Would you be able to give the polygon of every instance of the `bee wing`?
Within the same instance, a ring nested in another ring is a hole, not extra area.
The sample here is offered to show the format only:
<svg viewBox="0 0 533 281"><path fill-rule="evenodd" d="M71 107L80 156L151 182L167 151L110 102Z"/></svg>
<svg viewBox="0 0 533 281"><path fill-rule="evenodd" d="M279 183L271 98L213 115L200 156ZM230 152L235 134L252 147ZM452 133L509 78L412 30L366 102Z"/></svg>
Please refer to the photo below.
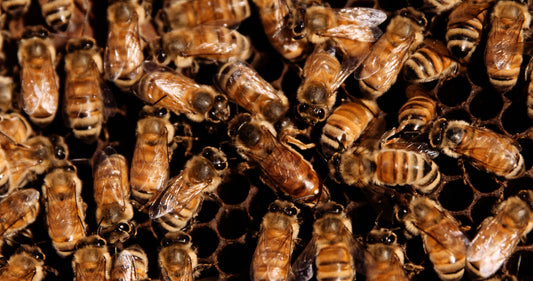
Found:
<svg viewBox="0 0 533 281"><path fill-rule="evenodd" d="M487 42L496 42L494 46L487 47L486 54L488 53L490 58L494 63L498 69L507 69L518 53L522 57L523 48L522 39L520 38L522 33L521 31L524 19L522 16L521 19L510 27L498 20L491 29L496 30L506 30L506 35L502 37L500 34L496 35L493 33L488 33L492 36L487 39Z"/></svg>
<svg viewBox="0 0 533 281"><path fill-rule="evenodd" d="M215 41L217 42L209 42L205 41L190 49L184 52L184 56L205 56L212 55L221 56L227 54L232 54L239 50L238 46L231 42ZM236 32L235 30L231 32Z"/></svg>
<svg viewBox="0 0 533 281"><path fill-rule="evenodd" d="M345 8L336 10L337 21L343 23L329 28L319 34L321 35L331 37L337 37L366 42L374 42L384 33L377 27L386 20L387 16L383 11L377 9L362 7L352 7L350 8Z"/></svg>
<svg viewBox="0 0 533 281"><path fill-rule="evenodd" d="M113 81L118 79L122 75L124 70L128 68L129 65L142 65L143 54L141 40L138 33L131 30L124 34L120 33L112 33L112 36L123 36L123 38L117 39L108 39L108 42L120 41L120 45L117 44L113 45L108 45L105 50L104 57L104 66L106 77L109 80ZM127 52L124 54L124 49Z"/></svg>
<svg viewBox="0 0 533 281"><path fill-rule="evenodd" d="M267 264L267 268L266 272L269 276L260 276L258 280L276 280L281 276L272 274L272 267L277 270L280 259L285 261L286 257L283 253L287 253L285 249L293 249L293 227L288 227L283 233L279 233L279 237L267 237L267 235L261 235L257 243L256 250L253 257L254 261L251 264L252 268L257 263L263 265ZM253 275L255 270L250 271L252 280L256 280ZM270 254L272 253L277 253L274 255ZM259 248L263 251L258 251Z"/></svg>
<svg viewBox="0 0 533 281"><path fill-rule="evenodd" d="M291 281L307 281L311 279L314 275L314 271L313 267L317 252L317 237L313 236L307 245L292 265L292 271L293 275Z"/></svg>
<svg viewBox="0 0 533 281"><path fill-rule="evenodd" d="M423 233L422 238L424 247L427 253L432 252L426 247L437 244L442 247L441 251L446 253L446 256L451 259L460 260L465 256L466 246L468 243L468 239L464 233L458 228L456 223L454 223L453 218L446 216L448 218L440 222L439 225L427 229L416 227Z"/></svg>
<svg viewBox="0 0 533 281"><path fill-rule="evenodd" d="M127 205L126 200L128 200L127 195L123 192L129 188L121 185L123 183L120 181L117 183L114 179L111 184L106 184L100 189L101 193L95 193L94 196L96 198L102 198L105 196L113 195L114 199L113 201L119 203L120 207L124 207ZM108 166L113 172L113 174L119 174L120 168L113 164L108 155L102 152L98 156L96 160L96 165ZM113 149L109 147L105 149Z"/></svg>
<svg viewBox="0 0 533 281"><path fill-rule="evenodd" d="M473 1L464 1L453 9L449 16L448 26L458 23L465 22L469 21L476 17L480 14L488 9L491 5L490 1L478 1L474 4Z"/></svg>
<svg viewBox="0 0 533 281"><path fill-rule="evenodd" d="M23 60L21 64L21 99L23 100L22 105L23 109L28 115L32 115L38 110L44 109L48 112L52 113L57 110L59 96L56 81L56 75L54 70L52 61L50 60L44 63L41 69L36 69Z"/></svg>
<svg viewBox="0 0 533 281"><path fill-rule="evenodd" d="M491 130L491 135L489 136L483 134L479 137L472 139L472 143L471 147L463 151L464 155L470 158L470 163L479 170L498 170L502 167L497 165L501 163L500 161L488 160L494 158L503 159L507 162L514 161L517 166L518 164L518 159L516 159L517 155L510 149L498 149L496 150L493 148L515 146L519 148L519 144L512 140L510 140L501 136L497 136ZM482 157L474 157L472 156L484 156Z"/></svg>

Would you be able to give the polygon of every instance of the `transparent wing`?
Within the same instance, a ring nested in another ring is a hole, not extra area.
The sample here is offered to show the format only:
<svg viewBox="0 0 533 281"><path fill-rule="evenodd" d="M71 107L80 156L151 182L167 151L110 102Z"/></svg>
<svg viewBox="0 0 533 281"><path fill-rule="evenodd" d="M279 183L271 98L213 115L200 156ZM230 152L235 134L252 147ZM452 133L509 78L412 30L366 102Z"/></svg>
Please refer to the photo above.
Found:
<svg viewBox="0 0 533 281"><path fill-rule="evenodd" d="M23 100L22 105L23 110L29 115L31 115L43 109L50 113L57 111L59 95L55 78L55 74L52 62L47 60L40 69L36 69L25 61L21 61L21 99Z"/></svg>
<svg viewBox="0 0 533 281"><path fill-rule="evenodd" d="M279 233L277 237L269 237L263 233L259 238L253 258L251 272L251 280L277 280L281 277L287 277L285 276L280 276L278 269L281 260L290 263L290 258L293 247L293 227L288 227L281 233ZM259 276L255 278L253 275L255 274L253 266L255 265L267 265L266 276ZM286 256L287 252L290 256Z"/></svg>
<svg viewBox="0 0 533 281"><path fill-rule="evenodd" d="M357 41L370 42L374 42L384 33L377 27L386 20L387 16L383 11L371 8L361 7L353 7L349 8L344 8L335 11L338 24L329 28L318 34L322 36L344 38Z"/></svg>
<svg viewBox="0 0 533 281"><path fill-rule="evenodd" d="M518 56L522 56L523 48L521 36L522 32L521 30L524 20L522 16L519 21L515 23L510 27L500 21L495 21L492 27L492 30L505 30L505 34L502 35L501 32L490 32L487 41L487 46L485 56L492 61L497 69L507 69L511 67L514 59ZM491 42L495 44L488 45Z"/></svg>
<svg viewBox="0 0 533 281"><path fill-rule="evenodd" d="M313 237L298 257L294 262L292 266L292 270L293 274L291 281L308 281L313 277L314 273L314 262L316 257L317 251L317 237L313 235Z"/></svg>

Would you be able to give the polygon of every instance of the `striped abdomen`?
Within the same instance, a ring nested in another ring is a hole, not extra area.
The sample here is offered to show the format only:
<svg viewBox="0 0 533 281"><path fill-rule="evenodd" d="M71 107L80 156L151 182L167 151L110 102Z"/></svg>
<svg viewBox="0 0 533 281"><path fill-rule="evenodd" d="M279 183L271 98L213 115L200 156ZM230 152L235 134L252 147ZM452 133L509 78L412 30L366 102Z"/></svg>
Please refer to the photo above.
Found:
<svg viewBox="0 0 533 281"><path fill-rule="evenodd" d="M426 96L422 95L418 95L410 98L408 100L400 109L398 115L398 122L399 124L398 131L402 131L410 133L420 132L422 130L433 120L436 118L436 102L432 99Z"/></svg>
<svg viewBox="0 0 533 281"><path fill-rule="evenodd" d="M341 281L350 281L354 280L355 276L354 262L348 245L343 241L332 244L330 240L321 242L320 240L316 242L318 245L325 244L327 245L318 249L316 259L316 279L320 281L328 281L332 280Z"/></svg>
<svg viewBox="0 0 533 281"><path fill-rule="evenodd" d="M65 31L67 28L74 9L73 0L49 0L41 4L41 10L42 14L46 21L47 25L58 31Z"/></svg>
<svg viewBox="0 0 533 281"><path fill-rule="evenodd" d="M222 23L229 26L234 25L249 17L251 13L250 7L247 0L201 0L199 1L179 1L164 9L165 18L168 22L170 29L185 27L191 27L203 24L214 23Z"/></svg>
<svg viewBox="0 0 533 281"><path fill-rule="evenodd" d="M458 67L457 62L450 57L446 48L443 46L439 48L440 42L435 41L435 44L427 44L418 49L408 58L404 64L404 69L403 69L406 80L421 83L428 82L445 77L456 72Z"/></svg>
<svg viewBox="0 0 533 281"><path fill-rule="evenodd" d="M200 205L203 200L203 194L199 194L199 195L189 201L188 204L181 209L177 211L173 210L164 215L156 220L162 227L168 231L173 232L178 231L184 228L187 224L198 212Z"/></svg>

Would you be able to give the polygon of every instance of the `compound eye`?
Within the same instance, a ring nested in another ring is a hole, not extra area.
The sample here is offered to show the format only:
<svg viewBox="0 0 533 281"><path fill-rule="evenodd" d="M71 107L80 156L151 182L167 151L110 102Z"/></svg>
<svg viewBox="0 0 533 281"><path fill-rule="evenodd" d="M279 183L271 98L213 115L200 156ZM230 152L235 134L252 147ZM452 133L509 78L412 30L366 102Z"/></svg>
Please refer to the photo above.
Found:
<svg viewBox="0 0 533 281"><path fill-rule="evenodd" d="M121 223L117 225L117 230L123 232L129 232L130 230L130 226L127 224L125 223Z"/></svg>
<svg viewBox="0 0 533 281"><path fill-rule="evenodd" d="M55 146L54 151L55 151L55 155L57 159L65 159L66 155L66 152L64 148L60 146Z"/></svg>
<svg viewBox="0 0 533 281"><path fill-rule="evenodd" d="M410 211L406 208L403 208L403 207L399 209L398 214L398 218L401 219L405 218L405 217L409 212Z"/></svg>
<svg viewBox="0 0 533 281"><path fill-rule="evenodd" d="M154 113L155 116L157 117L161 117L165 116L168 112L166 108L158 108Z"/></svg>
<svg viewBox="0 0 533 281"><path fill-rule="evenodd" d="M172 244L172 240L167 238L165 238L161 241L161 245L164 247L166 247Z"/></svg>
<svg viewBox="0 0 533 281"><path fill-rule="evenodd" d="M343 208L341 205L335 205L330 211L330 213L335 214L340 214L342 212Z"/></svg>
<svg viewBox="0 0 533 281"><path fill-rule="evenodd" d="M35 252L34 254L33 252L33 257L37 260L44 260L44 256L43 254L39 252Z"/></svg>
<svg viewBox="0 0 533 281"><path fill-rule="evenodd" d="M294 207L289 207L284 209L284 213L288 216L292 216L296 215L297 211Z"/></svg>
<svg viewBox="0 0 533 281"><path fill-rule="evenodd" d="M323 119L325 116L325 112L324 110L320 108L316 108L314 111L315 116L320 119Z"/></svg>
<svg viewBox="0 0 533 281"><path fill-rule="evenodd" d="M186 244L190 242L190 237L188 235L184 234L177 236L176 242L182 244Z"/></svg>
<svg viewBox="0 0 533 281"><path fill-rule="evenodd" d="M98 247L102 247L106 245L106 241L103 239L97 239L94 244L94 246Z"/></svg>

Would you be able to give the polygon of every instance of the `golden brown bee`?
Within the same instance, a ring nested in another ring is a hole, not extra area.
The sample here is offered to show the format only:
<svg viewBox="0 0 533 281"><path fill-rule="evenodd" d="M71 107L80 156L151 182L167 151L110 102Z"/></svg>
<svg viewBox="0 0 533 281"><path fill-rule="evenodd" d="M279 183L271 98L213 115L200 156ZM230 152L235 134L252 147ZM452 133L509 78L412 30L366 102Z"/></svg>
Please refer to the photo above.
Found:
<svg viewBox="0 0 533 281"><path fill-rule="evenodd" d="M322 151L328 160L335 152L340 152L352 146L352 145L361 135L364 131L377 116L380 111L376 102L368 100L355 100L352 102L347 102L338 106L327 119L324 126L320 140Z"/></svg>
<svg viewBox="0 0 533 281"><path fill-rule="evenodd" d="M409 279L406 275L403 268L404 260L404 253L401 247L397 244L396 240L397 238L395 233L387 229L378 229L376 230L372 230L367 237L366 244L366 249L364 257L364 266L366 278L367 281L393 280L396 281L408 281Z"/></svg>
<svg viewBox="0 0 533 281"><path fill-rule="evenodd" d="M19 17L25 14L28 10L31 3L31 0L5 0L1 2L2 10L14 17Z"/></svg>
<svg viewBox="0 0 533 281"><path fill-rule="evenodd" d="M293 271L295 275L295 280L307 280L311 279L313 271L313 264L315 276L317 281L332 280L346 280L350 281L355 280L356 269L355 266L355 256L361 254L357 252L361 246L353 238L351 221L344 211L343 206L333 202L328 202L318 208L315 214L316 219L313 225L313 237L300 255L295 261L293 265Z"/></svg>
<svg viewBox="0 0 533 281"><path fill-rule="evenodd" d="M441 176L437 164L430 159L424 154L413 151L401 149L383 149L371 152L363 148L355 147L342 153L335 154L329 162L330 175L338 182L356 186L365 186L371 183L382 186L383 185L395 186L398 185L412 185L414 188L423 193L430 193L437 187L441 180Z"/></svg>
<svg viewBox="0 0 533 281"><path fill-rule="evenodd" d="M457 73L459 65L451 56L445 45L440 40L428 39L426 38L420 48L419 48L404 62L403 71L405 80L417 83L423 83L432 81L450 76L453 76Z"/></svg>
<svg viewBox="0 0 533 281"><path fill-rule="evenodd" d="M74 8L74 0L38 0L41 7L41 12L45 20L47 25L51 27L55 30L61 32L67 30Z"/></svg>
<svg viewBox="0 0 533 281"><path fill-rule="evenodd" d="M474 167L509 179L517 178L523 174L525 169L524 159L520 153L520 148L513 139L485 128L473 126L464 121L460 120L449 121L442 118L434 122L429 134L430 144L439 149L448 156L456 158L463 156L467 158Z"/></svg>
<svg viewBox="0 0 533 281"><path fill-rule="evenodd" d="M143 249L139 245L135 244L121 251L114 259L114 265L111 272L111 281L132 281L143 280L148 279L148 265L149 261L147 256Z"/></svg>
<svg viewBox="0 0 533 281"><path fill-rule="evenodd" d="M357 71L356 76L360 80L359 85L362 92L371 98L376 99L388 90L394 84L403 65L409 56L418 46L422 42L424 37L423 32L425 28L427 21L423 13L411 7L400 10L396 16L392 18L385 32L373 46L370 52L361 65L361 68Z"/></svg>
<svg viewBox="0 0 533 281"><path fill-rule="evenodd" d="M169 177L169 164L171 157L173 148L172 147L175 130L169 120L169 113L164 115L156 116L156 115L144 117L137 122L136 136L137 136L130 169L130 183L134 207L143 209L148 201L163 189ZM158 113L163 113L159 110Z"/></svg>
<svg viewBox="0 0 533 281"><path fill-rule="evenodd" d="M210 62L218 62L223 63L234 60L246 60L251 56L252 52L250 40L236 30L227 28L223 26L211 25L201 25L197 26L174 29L162 35L161 40L161 47L167 57L167 62L171 59L178 68L185 68L193 66L198 61L209 63Z"/></svg>
<svg viewBox="0 0 533 281"><path fill-rule="evenodd" d="M0 202L0 233L2 240L1 242L11 237L31 224L35 221L40 210L40 204L39 202L40 192L32 188L28 188L15 191L9 195Z"/></svg>
<svg viewBox="0 0 533 281"><path fill-rule="evenodd" d="M485 22L485 18L490 7L490 1L480 0L465 0L453 9L448 18L446 33L446 37L447 47L455 58L464 63L469 61L476 48L480 42Z"/></svg>
<svg viewBox="0 0 533 281"><path fill-rule="evenodd" d="M24 116L15 112L10 113L0 113L0 131L4 137L0 137L0 145L2 148L6 148L10 147L10 144L13 143L21 144L26 142L34 133L34 132L30 124Z"/></svg>
<svg viewBox="0 0 533 281"><path fill-rule="evenodd" d="M40 281L44 279L45 275L45 256L41 249L37 246L21 245L9 259L6 265L0 268L0 280L19 281Z"/></svg>
<svg viewBox="0 0 533 281"><path fill-rule="evenodd" d="M462 0L424 0L422 7L422 9L426 12L431 13L440 14L449 10L461 3Z"/></svg>
<svg viewBox="0 0 533 281"><path fill-rule="evenodd" d="M76 167L65 162L65 165L54 169L45 176L42 191L46 209L46 220L48 228L48 233L52 241L54 247L59 255L64 257L70 255L74 250L78 241L86 236L87 230L87 226L85 222L85 211L87 206L82 197L82 182L78 176Z"/></svg>
<svg viewBox="0 0 533 281"><path fill-rule="evenodd" d="M66 47L67 53L65 57L65 72L66 76L65 81L64 112L69 126L73 131L75 137L90 142L95 140L100 134L105 119L104 108L104 96L102 88L102 82L103 64L99 49L94 39L89 37L80 37L69 40Z"/></svg>
<svg viewBox="0 0 533 281"><path fill-rule="evenodd" d="M498 1L494 7L491 16L491 26L488 34L484 58L489 80L496 89L501 92L506 92L513 88L517 81L520 71L524 46L524 32L528 29L531 22L531 17L527 5L513 1Z"/></svg>
<svg viewBox="0 0 533 281"><path fill-rule="evenodd" d="M32 26L26 28L20 41L17 55L19 63L21 67L20 77L21 81L21 102L22 108L34 124L43 127L51 123L55 117L57 112L59 101L59 78L55 70L56 60L56 51L48 36L48 31L41 26Z"/></svg>
<svg viewBox="0 0 533 281"><path fill-rule="evenodd" d="M107 7L108 33L107 42L104 53L104 68L105 78L124 90L128 89L140 79L143 73L142 64L144 59L143 48L143 42L141 39L139 31L139 22L143 22L145 14L143 7L134 1L124 0L118 0Z"/></svg>
<svg viewBox="0 0 533 281"><path fill-rule="evenodd" d="M6 76L0 76L0 112L5 112L12 108L14 92L15 85L12 77Z"/></svg>
<svg viewBox="0 0 533 281"><path fill-rule="evenodd" d="M289 107L288 98L280 91L276 90L271 84L264 80L252 66L244 62L236 61L227 63L220 68L216 79L219 87L237 104L253 114L258 115L263 119L273 123L281 119L285 114Z"/></svg>
<svg viewBox="0 0 533 281"><path fill-rule="evenodd" d="M134 213L133 207L130 201L130 195L131 191L129 181L129 168L128 163L124 156L115 152L110 147L105 150L100 152L96 159L93 174L94 183L93 186L94 197L96 204L96 220L98 224L98 234L104 236L110 244L114 244L118 241L122 242L126 241L135 230L132 220Z"/></svg>
<svg viewBox="0 0 533 281"><path fill-rule="evenodd" d="M533 227L533 210L532 206L533 194L532 190L522 190L518 196L513 196L500 203L494 210L494 216L486 218L482 223L476 235L469 245L466 253L467 265L468 270L477 276L484 279L489 277L494 274L513 253L520 240L526 237Z"/></svg>
<svg viewBox="0 0 533 281"><path fill-rule="evenodd" d="M461 279L464 273L466 262L465 256L468 240L463 232L461 231L459 222L435 201L425 197L416 196L411 199L407 213L402 219L405 223L406 229L414 235L420 235L422 239L425 251L429 256L434 268L441 280L448 281L456 281Z"/></svg>
<svg viewBox="0 0 533 281"><path fill-rule="evenodd" d="M299 210L292 202L277 200L269 205L269 211L263 218L261 226L260 234L255 251L253 255L251 266L251 280L255 281L266 280L288 280L292 273L290 265L292 252L297 240L299 229L298 215Z"/></svg>
<svg viewBox="0 0 533 281"><path fill-rule="evenodd" d="M252 0L258 9L264 31L270 43L274 49L286 59L292 61L302 60L312 49L312 44L305 38L296 41L294 38L293 26L295 19L294 9L292 9L292 0Z"/></svg>
<svg viewBox="0 0 533 281"><path fill-rule="evenodd" d="M260 168L262 172L262 180L269 186L275 190L289 196L294 200L310 204L315 204L320 201L326 200L329 195L327 188L323 186L316 172L311 164L299 153L283 141L278 141L275 131L272 124L266 121L255 119L249 114L240 114L235 117L229 125L229 133L239 154L244 158L255 162Z"/></svg>
<svg viewBox="0 0 533 281"><path fill-rule="evenodd" d="M107 248L106 241L98 235L92 235L84 238L79 241L76 246L76 250L73 255L72 264L75 276L75 281L105 281L109 280L112 263L112 260Z"/></svg>
<svg viewBox="0 0 533 281"><path fill-rule="evenodd" d="M527 103L526 101L527 107L527 113L528 117L533 119L533 58L531 58L526 69L525 76L526 74L526 80L528 80L528 84L527 93L528 93L527 98Z"/></svg>
<svg viewBox="0 0 533 281"><path fill-rule="evenodd" d="M176 176L168 180L166 187L157 195L150 208L150 217L158 222L162 227L168 231L177 231L183 229L192 218L196 216L204 197L204 193L210 193L214 192L222 180L227 171L228 165L225 153L213 147L205 147L202 151L200 155L194 156L186 163L184 169Z"/></svg>
<svg viewBox="0 0 533 281"><path fill-rule="evenodd" d="M228 120L230 113L229 105L225 95L218 93L212 86L198 84L192 79L182 74L166 68L157 67L154 63L145 63L145 68L150 70L140 79L135 94L146 103L159 107L165 108L173 112L178 115L184 114L191 120L195 122L201 122L205 120L215 123Z"/></svg>
<svg viewBox="0 0 533 281"><path fill-rule="evenodd" d="M162 275L164 280L173 281L188 281L193 280L197 272L196 269L198 264L196 252L192 247L191 238L188 234L179 231L177 232L170 232L165 235L161 242L161 246L159 250L158 260Z"/></svg>

